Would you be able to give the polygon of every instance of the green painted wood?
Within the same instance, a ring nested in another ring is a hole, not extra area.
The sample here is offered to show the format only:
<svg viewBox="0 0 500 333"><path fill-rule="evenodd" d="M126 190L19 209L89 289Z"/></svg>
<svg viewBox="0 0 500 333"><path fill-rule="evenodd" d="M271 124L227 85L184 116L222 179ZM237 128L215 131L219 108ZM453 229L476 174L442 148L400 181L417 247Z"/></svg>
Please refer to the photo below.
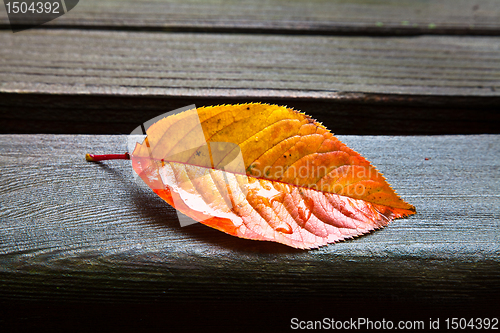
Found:
<svg viewBox="0 0 500 333"><path fill-rule="evenodd" d="M440 0L436 1L386 0L371 1L361 0L357 1L287 0L228 1L212 0L206 1L198 0L184 1L176 0L166 1L156 0L152 1L110 0L102 1L89 0L81 2L67 14L47 24L47 26L56 26L88 28L149 29L177 31L201 31L264 32L328 34L451 34L500 34L500 12L497 0ZM7 27L6 11L1 10L0 15L0 23Z"/></svg>
<svg viewBox="0 0 500 333"><path fill-rule="evenodd" d="M279 244L239 239L199 224L183 228L178 224L175 211L143 185L135 181L129 161L110 161L99 165L84 161L84 153L124 152L126 148L126 136L40 135L0 135L0 293L3 300L95 301L100 302L168 302L172 301L221 302L242 301L309 302L339 300L398 300L412 302L424 302L430 306L444 302L462 307L466 304L489 304L499 300L500 256L499 218L500 214L499 135L390 137L386 136L339 136L341 140L370 160L385 176L396 191L417 208L417 214L409 218L396 220L386 228L357 239L327 246L312 251L300 251Z"/></svg>

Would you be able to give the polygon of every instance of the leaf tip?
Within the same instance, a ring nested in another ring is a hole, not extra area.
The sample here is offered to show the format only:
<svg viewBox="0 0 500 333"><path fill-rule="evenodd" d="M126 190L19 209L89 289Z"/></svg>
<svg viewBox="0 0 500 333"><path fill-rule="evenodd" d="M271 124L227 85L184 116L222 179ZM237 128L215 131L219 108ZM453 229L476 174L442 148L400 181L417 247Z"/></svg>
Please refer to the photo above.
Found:
<svg viewBox="0 0 500 333"><path fill-rule="evenodd" d="M94 159L92 154L86 154L85 157L86 161L92 162L96 162L96 160Z"/></svg>

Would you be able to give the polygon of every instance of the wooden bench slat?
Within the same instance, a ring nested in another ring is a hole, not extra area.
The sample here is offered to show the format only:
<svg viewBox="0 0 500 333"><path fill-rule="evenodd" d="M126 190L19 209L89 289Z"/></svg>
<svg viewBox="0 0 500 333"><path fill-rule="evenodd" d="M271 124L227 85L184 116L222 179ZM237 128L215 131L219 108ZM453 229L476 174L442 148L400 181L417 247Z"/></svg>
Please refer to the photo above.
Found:
<svg viewBox="0 0 500 333"><path fill-rule="evenodd" d="M312 301L316 299L329 300L342 295L357 298L397 297L428 302L493 302L498 300L498 279L500 272L500 242L499 225L500 207L498 162L500 135L391 137L387 136L338 136L341 140L371 161L386 177L395 190L406 200L416 206L417 214L409 218L396 220L386 228L357 239L323 247L317 250L301 251L273 243L239 239L199 224L183 228L177 223L175 211L148 189L134 181L133 172L128 161L111 161L100 165L84 161L84 153L124 152L126 148L126 136L29 135L0 135L0 203L0 291L5 299L76 300L144 302L154 300L228 301L235 299L287 301L291 300Z"/></svg>
<svg viewBox="0 0 500 333"><path fill-rule="evenodd" d="M69 13L47 24L47 26L133 28L140 29L201 30L282 32L295 33L351 33L412 34L417 33L500 34L500 12L496 0L471 0L405 1L391 0L348 2L340 0L328 1L317 0L303 1L262 0L249 2L233 1L184 1L178 0L166 2L158 0L154 1L141 0L137 1L90 0L81 2ZM8 24L5 11L0 11L0 23L4 25Z"/></svg>
<svg viewBox="0 0 500 333"><path fill-rule="evenodd" d="M500 89L500 37L443 37L385 38L237 35L197 34L170 34L65 30L31 30L18 34L0 31L0 41L3 46L0 51L0 92L144 95L207 97L227 96L232 97L264 97L337 98L340 93L352 92L388 94L405 94L461 96L498 96Z"/></svg>

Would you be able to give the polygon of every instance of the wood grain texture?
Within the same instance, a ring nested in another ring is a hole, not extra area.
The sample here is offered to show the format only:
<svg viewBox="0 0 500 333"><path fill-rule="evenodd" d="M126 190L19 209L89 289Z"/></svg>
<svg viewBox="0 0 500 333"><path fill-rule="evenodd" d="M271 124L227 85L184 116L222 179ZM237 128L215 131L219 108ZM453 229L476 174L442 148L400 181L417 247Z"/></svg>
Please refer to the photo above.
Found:
<svg viewBox="0 0 500 333"><path fill-rule="evenodd" d="M125 1L111 0L101 1L90 0L81 2L67 14L47 24L47 26L81 27L170 30L185 31L191 30L202 31L249 32L335 34L481 34L500 34L500 11L496 0L463 0L413 1L409 0L347 1L337 0L331 1L313 0L309 1L297 0L292 1L278 0L239 1L201 0L184 1L178 0L165 1L155 0ZM6 12L0 10L0 24L8 25Z"/></svg>
<svg viewBox="0 0 500 333"><path fill-rule="evenodd" d="M420 301L428 304L488 304L499 300L500 254L499 216L500 212L499 135L398 137L340 136L341 140L371 161L386 177L397 193L417 208L417 214L409 218L397 220L386 228L363 237L309 251L296 250L279 244L239 239L199 224L181 228L177 221L176 211L135 180L129 162L119 161L97 164L84 161L84 153L124 152L126 148L126 136L20 135L0 135L0 142L0 213L0 292L3 300L48 300L118 302L223 301L289 301L312 302L336 299L396 299L404 301Z"/></svg>
<svg viewBox="0 0 500 333"><path fill-rule="evenodd" d="M500 37L435 37L392 38L244 35L197 34L187 33L171 34L66 30L31 30L18 34L0 31L0 42L3 46L0 50L0 92L144 95L190 97L327 98L335 99L344 92L364 93L464 96L499 96L500 86Z"/></svg>

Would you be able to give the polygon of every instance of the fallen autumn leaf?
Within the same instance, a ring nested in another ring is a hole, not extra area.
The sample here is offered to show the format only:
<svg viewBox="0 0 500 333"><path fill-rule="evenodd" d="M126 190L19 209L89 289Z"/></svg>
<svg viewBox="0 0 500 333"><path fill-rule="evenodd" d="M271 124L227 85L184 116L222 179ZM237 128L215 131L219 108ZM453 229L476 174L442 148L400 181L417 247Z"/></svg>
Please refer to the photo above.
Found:
<svg viewBox="0 0 500 333"><path fill-rule="evenodd" d="M385 226L394 219L414 214L415 208L401 199L388 184L383 176L363 157L339 141L323 126L305 114L282 106L255 103L197 108L161 119L148 128L146 139L129 155L87 155L87 160L93 161L109 159L131 159L134 170L153 191L176 209L199 222L238 237L279 242L296 248L309 249L361 235Z"/></svg>

